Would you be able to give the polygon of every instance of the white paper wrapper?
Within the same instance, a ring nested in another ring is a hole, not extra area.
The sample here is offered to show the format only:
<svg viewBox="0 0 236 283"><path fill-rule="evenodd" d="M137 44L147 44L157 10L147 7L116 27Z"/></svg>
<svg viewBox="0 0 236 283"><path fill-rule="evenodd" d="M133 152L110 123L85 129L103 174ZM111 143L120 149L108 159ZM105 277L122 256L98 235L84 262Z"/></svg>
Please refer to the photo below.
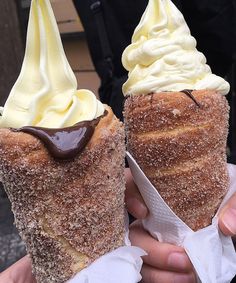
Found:
<svg viewBox="0 0 236 283"><path fill-rule="evenodd" d="M236 273L236 255L233 244L232 239L223 235L218 228L216 215L212 221L212 225L195 232L189 227L177 216L175 214L165 202L129 153L127 153L128 162L135 181L145 202L149 209L149 215L143 222L144 228L150 232L152 236L162 242L166 242L178 245L184 247L194 267L199 278L199 281L203 283L229 283ZM221 206L225 204L225 203L236 190L236 172L233 165L228 165L228 168L231 182L229 191L222 203Z"/></svg>
<svg viewBox="0 0 236 283"><path fill-rule="evenodd" d="M99 258L86 268L80 272L73 278L66 283L135 283L139 282L142 278L140 274L141 268L143 262L141 256L146 255L146 252L141 249L137 247L132 246L129 240L128 231L129 224L128 215L126 211L126 225L125 246L119 248Z"/></svg>
<svg viewBox="0 0 236 283"><path fill-rule="evenodd" d="M142 264L141 256L146 255L140 248L129 246L121 247L101 257L93 263L88 267L84 269L73 278L67 283L135 283L140 282L141 278L140 272Z"/></svg>

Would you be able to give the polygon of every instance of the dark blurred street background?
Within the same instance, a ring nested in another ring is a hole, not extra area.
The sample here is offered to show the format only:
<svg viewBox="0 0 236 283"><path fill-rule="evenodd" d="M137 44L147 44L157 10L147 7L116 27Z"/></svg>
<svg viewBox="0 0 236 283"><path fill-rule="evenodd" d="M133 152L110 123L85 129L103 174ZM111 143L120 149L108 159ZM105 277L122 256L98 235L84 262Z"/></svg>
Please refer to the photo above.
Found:
<svg viewBox="0 0 236 283"><path fill-rule="evenodd" d="M25 248L23 243L20 238L16 229L13 223L14 220L13 215L11 212L10 204L6 195L1 186L0 191L0 272L6 268L20 258L25 255Z"/></svg>
<svg viewBox="0 0 236 283"><path fill-rule="evenodd" d="M19 23L18 13L16 7L15 1L2 0L4 1L0 1L0 33L1 37L0 44L0 63L1 67L0 84L0 105L3 106L10 90L16 79L19 72L23 56L23 44L21 30ZM11 210L9 201L1 185L0 186L0 272L20 258L25 254L25 249L23 244L13 223L14 219Z"/></svg>

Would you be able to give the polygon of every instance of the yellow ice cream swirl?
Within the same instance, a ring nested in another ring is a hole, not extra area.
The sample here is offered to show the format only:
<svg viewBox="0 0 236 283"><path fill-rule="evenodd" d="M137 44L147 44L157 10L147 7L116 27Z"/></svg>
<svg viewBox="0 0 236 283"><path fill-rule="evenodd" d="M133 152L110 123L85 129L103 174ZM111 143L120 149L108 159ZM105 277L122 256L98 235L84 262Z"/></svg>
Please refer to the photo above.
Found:
<svg viewBox="0 0 236 283"><path fill-rule="evenodd" d="M122 57L122 62L124 66L129 72L129 76L127 81L123 86L123 93L126 95L133 94L131 95L147 94L152 92L165 91L180 91L184 89L213 89L224 95L229 92L229 84L222 78L212 74L210 67L206 63L206 59L203 54L196 49L196 40L191 36L190 31L181 13L170 0L149 0L149 3L143 15L139 24L135 30L132 39L132 43L125 50Z"/></svg>
<svg viewBox="0 0 236 283"><path fill-rule="evenodd" d="M25 56L20 74L10 93L9 97L4 107L0 109L2 115L0 118L0 127L11 127L18 128L24 126L37 126L51 128L59 128L71 126L81 121L90 121L100 116L104 113L104 107L102 103L96 99L95 95L91 91L82 89L77 91L77 80L67 60L64 52L57 25L49 0L32 0L28 26Z"/></svg>

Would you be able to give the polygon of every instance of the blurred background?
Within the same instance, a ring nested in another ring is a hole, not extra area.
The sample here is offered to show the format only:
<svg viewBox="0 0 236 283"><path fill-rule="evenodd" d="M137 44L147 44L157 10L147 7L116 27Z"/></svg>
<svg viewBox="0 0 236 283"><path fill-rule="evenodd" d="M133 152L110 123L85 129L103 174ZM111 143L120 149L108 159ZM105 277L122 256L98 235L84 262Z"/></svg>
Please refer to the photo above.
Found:
<svg viewBox="0 0 236 283"><path fill-rule="evenodd" d="M19 73L23 58L27 24L29 12L30 0L0 0L0 33L1 37L0 44L0 64L1 68L0 83L0 105L4 105L10 91ZM100 80L93 65L88 47L84 30L79 17L72 0L51 0L53 8L59 28L67 57L78 80L79 88L86 88L91 89L97 96L100 84ZM0 272L20 258L25 254L24 246L13 224L13 216L10 210L10 205L6 195L2 187L0 187ZM230 118L230 131L228 141L228 158L229 162L236 164L236 62L236 54L235 52L232 67L229 71L227 78L231 85L231 92L227 97L231 107Z"/></svg>

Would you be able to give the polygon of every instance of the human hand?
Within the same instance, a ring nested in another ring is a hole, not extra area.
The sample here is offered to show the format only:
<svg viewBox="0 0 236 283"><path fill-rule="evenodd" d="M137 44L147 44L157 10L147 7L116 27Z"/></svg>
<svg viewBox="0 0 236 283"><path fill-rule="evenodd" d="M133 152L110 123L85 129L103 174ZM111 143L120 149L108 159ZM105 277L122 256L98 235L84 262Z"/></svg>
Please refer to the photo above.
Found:
<svg viewBox="0 0 236 283"><path fill-rule="evenodd" d="M148 209L145 203L142 198L142 197L135 183L134 182L131 172L129 168L126 168L125 171L126 188L125 193L125 201L126 207L128 211L131 215L137 219L145 219L148 214Z"/></svg>
<svg viewBox="0 0 236 283"><path fill-rule="evenodd" d="M141 221L138 220L130 225L130 232L129 237L132 245L140 247L147 252L147 256L142 257L144 263L141 271L143 283L156 283L160 282L165 283L173 282L178 283L195 283L196 279L192 265L188 257L183 248L173 245L159 242L155 239L146 231L142 227ZM127 168L125 173L126 179L126 195L125 200L127 209L131 215L138 219L144 219L148 214L148 210L133 180L132 174Z"/></svg>
<svg viewBox="0 0 236 283"><path fill-rule="evenodd" d="M0 274L0 283L36 283L36 281L33 275L32 274L32 270L30 258L27 256L25 256L3 272L1 273Z"/></svg>
<svg viewBox="0 0 236 283"><path fill-rule="evenodd" d="M179 247L163 243L160 243L151 237L142 227L140 222L135 221L130 227L130 235L131 243L144 249L148 254L148 256L143 258L144 260L144 264L142 270L143 282L153 283L156 282L171 282L174 276L178 275L182 276L184 275L186 279L178 279L182 282L195 282L195 278L192 277L193 273L193 269L189 260L184 250L175 250ZM148 210L133 180L130 170L126 168L126 205L129 212L137 219L144 219L148 214ZM226 204L219 214L219 229L227 236L236 236L236 192ZM176 266L170 266L168 261L173 255L176 256L176 251L180 258L176 257L174 264ZM233 169L236 177L236 166L232 166ZM184 263L181 268L181 262ZM179 281L172 281L174 282L179 282Z"/></svg>
<svg viewBox="0 0 236 283"><path fill-rule="evenodd" d="M143 256L143 264L141 272L142 278L141 282L146 283L167 283L171 282L176 283L197 283L196 278L193 267L187 255L182 247L180 247L166 243L162 243L151 237L149 233L143 228L140 220L137 220L130 225L130 230L129 237L132 245L137 246L141 248L147 252L147 256Z"/></svg>
<svg viewBox="0 0 236 283"><path fill-rule="evenodd" d="M233 237L233 239L236 235L236 194L235 192L231 198L230 198L226 204L221 210L218 217L218 224L220 229L224 235ZM236 175L236 165L235 167L235 177Z"/></svg>

